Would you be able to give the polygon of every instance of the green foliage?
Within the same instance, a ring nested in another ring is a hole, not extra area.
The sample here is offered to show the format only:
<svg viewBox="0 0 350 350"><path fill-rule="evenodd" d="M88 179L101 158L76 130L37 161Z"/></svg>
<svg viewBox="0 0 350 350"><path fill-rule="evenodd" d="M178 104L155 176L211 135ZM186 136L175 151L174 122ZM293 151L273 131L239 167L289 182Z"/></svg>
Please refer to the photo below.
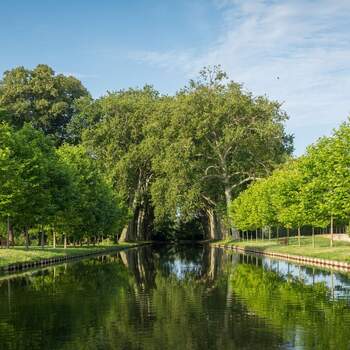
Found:
<svg viewBox="0 0 350 350"><path fill-rule="evenodd" d="M76 78L56 74L47 65L38 65L33 71L21 67L5 72L0 85L0 120L6 121L0 136L2 144L0 158L3 182L0 194L0 210L3 218L10 216L17 224L29 228L39 225L59 233L69 235L76 240L113 231L112 227L120 229L126 217L130 218L121 235L125 240L148 239L154 228L170 221L180 227L195 221L195 225L208 226L216 234L205 234L209 237L219 236L228 224L227 213L229 202L251 182L269 175L292 151L292 138L284 132L284 121L288 118L278 103L262 96L256 97L242 89L241 85L227 80L226 74L218 67L203 69L198 80L193 80L174 96L162 96L150 86L113 92L94 101ZM261 219L253 213L245 225L250 228L267 221L273 216L263 205L267 218ZM255 204L248 209L255 214ZM63 146L55 153L54 146ZM49 143L48 134L55 144ZM24 215L15 217L22 210ZM68 142L76 147L66 146ZM8 176L11 172L17 176Z"/></svg>
<svg viewBox="0 0 350 350"><path fill-rule="evenodd" d="M284 161L291 150L291 137L285 134L283 123L287 117L277 102L271 101L264 97L254 97L238 84L224 81L226 76L217 66L212 70L207 68L202 71L198 81L191 81L189 86L178 93L172 101L167 101L157 120L151 127L151 132L158 132L159 150L152 161L153 167L156 174L152 187L152 198L154 199L156 216L166 216L192 218L195 213L208 207L214 207L216 211L225 215L226 209L232 198L238 194L247 183L267 175L280 163Z"/></svg>
<svg viewBox="0 0 350 350"><path fill-rule="evenodd" d="M102 115L101 120L95 127L87 129L83 136L87 148L96 156L114 189L123 199L133 216L133 220L130 224L130 234L126 239L145 239L150 228L147 213L151 213L149 189L153 174L151 166L150 140L146 138L144 130L146 125L151 122L151 118L157 107L159 97L157 92L150 86L146 86L142 89L132 89L111 93L96 101L95 111Z"/></svg>
<svg viewBox="0 0 350 350"><path fill-rule="evenodd" d="M48 65L39 65L31 71L22 67L18 67L5 72L3 78L0 82L0 107L4 112L0 118L9 123L17 129L22 127L26 122L30 122L36 128L48 135L52 135L57 143L61 143L67 139L67 133L66 126L70 121L75 111L75 101L82 97L89 95L87 91L82 85L80 81L71 76L65 76L61 74L56 74Z"/></svg>
<svg viewBox="0 0 350 350"><path fill-rule="evenodd" d="M1 216L11 216L16 222L16 224L23 228L32 226L40 222L43 223L44 217L47 216L53 203L52 182L56 173L55 163L57 159L51 141L38 131L28 124L25 124L23 128L16 132L4 123L0 128L2 136L1 139L1 149L2 153L0 171L2 180L0 186L0 208Z"/></svg>
<svg viewBox="0 0 350 350"><path fill-rule="evenodd" d="M35 129L29 124L25 124L20 130L16 131L7 124L0 124L0 217L3 222L9 218L12 226L18 232L31 230L36 235L42 230L54 230L58 233L64 233L74 240L95 237L102 235L114 237L120 231L128 215L127 210L113 191L111 187L99 172L96 161L88 155L82 146L63 146L56 151L51 140L45 136L42 132Z"/></svg>
<svg viewBox="0 0 350 350"><path fill-rule="evenodd" d="M115 235L124 223L127 216L127 212L100 173L95 160L88 154L83 146L73 146L65 145L58 150L58 154L62 163L68 168L71 181L70 186L70 205L64 208L58 214L56 218L59 226L64 233L68 233L74 240L100 235Z"/></svg>
<svg viewBox="0 0 350 350"><path fill-rule="evenodd" d="M289 162L282 167L274 171L272 175L263 181L256 181L232 203L230 212L233 221L239 229L244 230L261 227L282 225L287 228L295 228L307 225L317 227L327 227L332 216L339 223L348 222L350 215L349 209L350 195L350 122L344 124L334 132L333 136L321 138L317 143L309 147L305 155Z"/></svg>

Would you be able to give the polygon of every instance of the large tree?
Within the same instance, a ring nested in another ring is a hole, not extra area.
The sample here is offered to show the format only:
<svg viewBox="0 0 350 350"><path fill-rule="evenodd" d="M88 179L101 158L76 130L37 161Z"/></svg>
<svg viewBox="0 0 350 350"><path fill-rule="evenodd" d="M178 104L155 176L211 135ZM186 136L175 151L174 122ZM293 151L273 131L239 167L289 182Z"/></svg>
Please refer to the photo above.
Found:
<svg viewBox="0 0 350 350"><path fill-rule="evenodd" d="M0 107L4 112L0 117L16 128L22 127L25 122L30 122L36 128L44 132L45 134L52 135L57 143L61 143L68 138L66 127L75 112L75 103L79 98L90 95L80 81L73 77L55 73L49 66L41 64L32 70L19 67L13 69L5 72L0 83Z"/></svg>
<svg viewBox="0 0 350 350"><path fill-rule="evenodd" d="M153 161L153 166L156 173L155 180L152 186L152 196L157 216L171 215L178 218L204 214L207 219L205 226L209 227L209 238L220 238L225 230L222 226L222 218L226 217L227 209L231 201L242 188L257 178L265 177L292 152L291 137L285 133L284 122L287 118L279 103L269 100L265 97L255 97L250 93L244 91L242 86L231 81L226 82L226 75L217 66L212 69L203 69L197 81L191 81L188 87L179 92L171 103L166 120L162 114L153 129L158 131L162 144ZM226 220L226 226L230 224Z"/></svg>
<svg viewBox="0 0 350 350"><path fill-rule="evenodd" d="M111 93L96 101L95 112L101 120L96 126L88 129L83 137L89 149L101 163L103 168L114 187L115 191L120 194L129 208L131 215L131 219L121 235L121 240L149 239L153 228L153 209L150 201L149 188L153 174L151 167L151 154L145 138L144 127L150 122L151 118L157 107L159 97L158 92L146 85L143 89L132 89ZM86 116L86 120L92 120L89 116L91 108Z"/></svg>

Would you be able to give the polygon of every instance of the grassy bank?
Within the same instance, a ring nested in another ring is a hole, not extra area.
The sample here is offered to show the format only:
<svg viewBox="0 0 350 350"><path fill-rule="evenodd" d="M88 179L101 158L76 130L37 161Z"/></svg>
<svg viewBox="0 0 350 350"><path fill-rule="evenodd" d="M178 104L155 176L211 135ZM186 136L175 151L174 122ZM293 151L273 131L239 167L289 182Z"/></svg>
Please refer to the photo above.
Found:
<svg viewBox="0 0 350 350"><path fill-rule="evenodd" d="M0 249L0 268L9 265L19 263L39 261L45 259L56 258L68 256L75 256L79 255L88 254L98 253L115 248L117 249L118 247L123 248L136 246L140 243L121 243L117 245L107 245L84 247L69 247L65 250L63 247L51 248L46 248L42 249L41 247L34 246L27 248L19 246L8 249Z"/></svg>
<svg viewBox="0 0 350 350"><path fill-rule="evenodd" d="M330 242L328 238L315 236L315 247L313 247L311 237L301 237L301 246L299 247L297 238L294 237L289 239L289 245L282 245L275 239L271 240L245 241L233 241L231 240L219 241L212 243L213 245L218 244L231 245L263 252L271 252L289 254L331 260L341 261L350 263L350 243L342 241L334 241L333 247L330 247Z"/></svg>

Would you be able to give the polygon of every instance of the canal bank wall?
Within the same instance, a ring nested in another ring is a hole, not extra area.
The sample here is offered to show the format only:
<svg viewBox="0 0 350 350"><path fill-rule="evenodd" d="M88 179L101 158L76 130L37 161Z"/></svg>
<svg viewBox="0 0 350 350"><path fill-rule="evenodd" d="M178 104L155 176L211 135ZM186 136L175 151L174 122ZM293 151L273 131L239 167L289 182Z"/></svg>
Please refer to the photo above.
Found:
<svg viewBox="0 0 350 350"><path fill-rule="evenodd" d="M28 261L18 262L13 263L0 267L0 273L8 273L22 271L35 268L45 267L58 264L89 257L102 255L134 248L137 248L146 245L151 244L151 242L143 242L127 246L119 246L111 247L94 251L87 252L80 254L69 255L65 255L49 258L32 261Z"/></svg>
<svg viewBox="0 0 350 350"><path fill-rule="evenodd" d="M233 245L217 244L213 243L212 246L222 248L226 250L234 251L238 252L270 257L275 259L291 261L296 263L318 267L323 268L332 269L344 272L350 272L350 263L340 261L309 257L282 253L264 251L247 247L242 247Z"/></svg>

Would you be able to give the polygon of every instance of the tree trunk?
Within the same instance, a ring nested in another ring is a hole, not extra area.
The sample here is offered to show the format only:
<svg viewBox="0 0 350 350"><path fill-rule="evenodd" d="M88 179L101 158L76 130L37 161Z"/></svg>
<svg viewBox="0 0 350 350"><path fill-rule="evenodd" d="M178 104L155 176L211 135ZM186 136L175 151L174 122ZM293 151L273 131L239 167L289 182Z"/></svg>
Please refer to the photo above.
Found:
<svg viewBox="0 0 350 350"><path fill-rule="evenodd" d="M147 188L150 182L150 178L146 179L144 184L142 177L142 173L140 173L138 185L133 199L131 205L133 216L127 225L122 231L120 236L119 241L130 241L150 239L151 231L153 227L153 221L154 217L153 210L150 200L147 194Z"/></svg>
<svg viewBox="0 0 350 350"><path fill-rule="evenodd" d="M234 223L231 222L229 214L229 208L232 201L232 191L231 187L228 182L229 181L229 179L225 185L225 193L226 205L226 209L229 226L228 230L228 234L234 239L239 239L239 235L238 230L234 227Z"/></svg>
<svg viewBox="0 0 350 350"><path fill-rule="evenodd" d="M256 229L255 233L256 231L256 242L258 239L258 229Z"/></svg>
<svg viewBox="0 0 350 350"><path fill-rule="evenodd" d="M287 246L289 244L290 230L290 228L287 228Z"/></svg>
<svg viewBox="0 0 350 350"><path fill-rule="evenodd" d="M29 247L29 239L28 230L25 226L24 230L25 240L25 248L28 249Z"/></svg>
<svg viewBox="0 0 350 350"><path fill-rule="evenodd" d="M44 242L45 244L44 239L44 231L42 226L41 231L41 248L44 249L44 244L45 246Z"/></svg>
<svg viewBox="0 0 350 350"><path fill-rule="evenodd" d="M8 215L7 220L7 235L8 233L7 240L7 248L9 248L10 244L10 218Z"/></svg>
<svg viewBox="0 0 350 350"><path fill-rule="evenodd" d="M232 192L231 188L229 184L226 184L225 187L225 196L226 202L227 214L229 214L229 209L232 199Z"/></svg>
<svg viewBox="0 0 350 350"><path fill-rule="evenodd" d="M312 245L314 249L315 247L315 231L313 225L312 227Z"/></svg>
<svg viewBox="0 0 350 350"><path fill-rule="evenodd" d="M135 224L134 219L133 217L123 229L119 239L120 242L134 241L135 240L134 229Z"/></svg>
<svg viewBox="0 0 350 350"><path fill-rule="evenodd" d="M56 246L56 235L54 229L52 232L53 238L52 236L53 240L53 247L55 250Z"/></svg>
<svg viewBox="0 0 350 350"><path fill-rule="evenodd" d="M134 241L137 239L137 229L139 218L139 214L140 208L136 207L134 210L132 219L127 224L122 231L119 241L123 242Z"/></svg>
<svg viewBox="0 0 350 350"><path fill-rule="evenodd" d="M65 233L64 235L64 249L68 248L67 247L67 237Z"/></svg>
<svg viewBox="0 0 350 350"><path fill-rule="evenodd" d="M300 226L298 226L298 245L301 246L301 235Z"/></svg>
<svg viewBox="0 0 350 350"><path fill-rule="evenodd" d="M219 219L214 209L211 208L207 210L207 214L209 227L209 239L218 240L222 239L223 237L221 228L221 224Z"/></svg>
<svg viewBox="0 0 350 350"><path fill-rule="evenodd" d="M268 228L269 240L271 240L271 227Z"/></svg>
<svg viewBox="0 0 350 350"><path fill-rule="evenodd" d="M279 227L278 225L276 229L277 231L276 230L277 240L279 239Z"/></svg>
<svg viewBox="0 0 350 350"><path fill-rule="evenodd" d="M333 247L333 229L334 231L333 225L334 227L334 222L333 215L331 215L330 228L330 246Z"/></svg>

